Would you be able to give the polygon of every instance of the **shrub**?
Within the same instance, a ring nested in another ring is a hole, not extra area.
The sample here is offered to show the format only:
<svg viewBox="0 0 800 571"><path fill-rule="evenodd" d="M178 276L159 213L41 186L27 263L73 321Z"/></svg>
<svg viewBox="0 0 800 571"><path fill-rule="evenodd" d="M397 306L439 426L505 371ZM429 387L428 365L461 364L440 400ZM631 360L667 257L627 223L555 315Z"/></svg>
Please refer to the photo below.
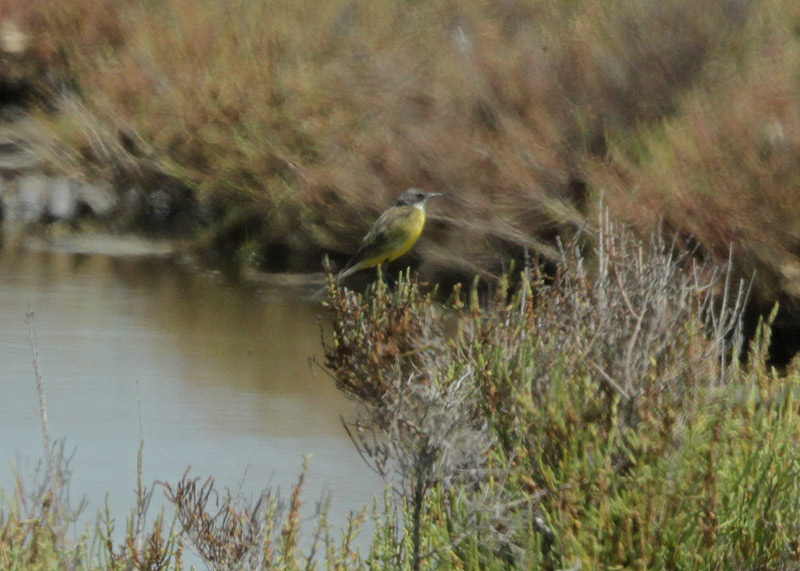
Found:
<svg viewBox="0 0 800 571"><path fill-rule="evenodd" d="M398 533L394 552L398 568L562 568L579 560L589 568L788 568L798 563L798 465L793 452L800 425L794 397L800 378L794 367L783 376L764 366L766 337L755 338L747 365L742 363L741 319L745 288L731 283L727 272L700 265L657 238L644 244L602 220L592 253L564 249L555 278L531 268L501 282L483 300L475 287L467 296L457 293L442 309L409 273L391 287L379 280L361 295L328 283L334 325L333 340L326 350L326 364L339 387L361 404L361 413L350 427L351 436L368 463L397 482L406 533Z"/></svg>

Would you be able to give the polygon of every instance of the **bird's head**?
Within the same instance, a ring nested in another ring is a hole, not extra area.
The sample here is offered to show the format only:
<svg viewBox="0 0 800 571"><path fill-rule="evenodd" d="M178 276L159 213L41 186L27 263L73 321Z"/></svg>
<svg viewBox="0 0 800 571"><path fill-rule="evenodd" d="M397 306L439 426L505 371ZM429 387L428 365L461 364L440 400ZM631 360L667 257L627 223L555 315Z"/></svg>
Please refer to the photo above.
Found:
<svg viewBox="0 0 800 571"><path fill-rule="evenodd" d="M396 202L396 206L418 206L423 207L428 199L437 196L441 196L441 193L428 193L420 189L415 188L411 188L402 193Z"/></svg>

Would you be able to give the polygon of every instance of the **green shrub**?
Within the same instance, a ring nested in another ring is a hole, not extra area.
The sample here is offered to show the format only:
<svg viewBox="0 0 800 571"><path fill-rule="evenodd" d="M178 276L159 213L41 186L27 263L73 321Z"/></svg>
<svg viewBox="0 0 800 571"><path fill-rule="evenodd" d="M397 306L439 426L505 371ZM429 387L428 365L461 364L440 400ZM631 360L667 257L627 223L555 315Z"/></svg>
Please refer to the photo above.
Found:
<svg viewBox="0 0 800 571"><path fill-rule="evenodd" d="M397 484L405 531L394 539L398 568L560 568L581 562L589 568L674 568L719 569L791 568L798 564L800 488L796 447L800 424L794 395L800 386L800 375L794 366L782 375L765 367L767 327L753 344L743 365L741 326L744 288L730 283L730 274L696 264L657 239L643 245L605 221L597 235L595 252L564 251L555 278L528 269L498 284L482 301L475 287L466 297L457 292L443 308L407 273L392 287L379 280L362 295L329 283L330 305L334 319L333 341L326 349L326 363L339 387L363 406L349 430L368 463Z"/></svg>

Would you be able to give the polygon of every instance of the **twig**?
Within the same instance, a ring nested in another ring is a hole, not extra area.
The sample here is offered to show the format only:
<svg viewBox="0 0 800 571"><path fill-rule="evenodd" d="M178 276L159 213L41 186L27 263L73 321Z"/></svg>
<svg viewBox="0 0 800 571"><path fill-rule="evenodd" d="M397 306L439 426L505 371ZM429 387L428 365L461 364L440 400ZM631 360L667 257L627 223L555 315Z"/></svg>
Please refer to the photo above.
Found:
<svg viewBox="0 0 800 571"><path fill-rule="evenodd" d="M60 483L56 469L52 451L52 442L50 436L48 422L46 400L39 360L37 340L33 322L34 314L31 302L29 301L26 315L29 331L29 340L31 349L32 359L37 390L39 399L40 413L42 424L43 441L45 456L48 468L48 474L52 485L54 489L53 500L57 498L60 487Z"/></svg>

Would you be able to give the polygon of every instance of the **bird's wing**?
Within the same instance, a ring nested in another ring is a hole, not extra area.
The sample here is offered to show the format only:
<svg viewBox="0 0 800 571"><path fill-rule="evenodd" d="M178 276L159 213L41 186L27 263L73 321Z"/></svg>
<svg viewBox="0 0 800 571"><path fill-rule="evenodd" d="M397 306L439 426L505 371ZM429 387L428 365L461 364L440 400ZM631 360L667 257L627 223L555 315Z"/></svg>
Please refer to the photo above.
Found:
<svg viewBox="0 0 800 571"><path fill-rule="evenodd" d="M344 268L340 277L347 275L361 268L360 263L368 261L386 251L393 243L402 242L405 237L404 225L405 219L415 214L414 207L396 207L383 213L364 238L360 247Z"/></svg>

